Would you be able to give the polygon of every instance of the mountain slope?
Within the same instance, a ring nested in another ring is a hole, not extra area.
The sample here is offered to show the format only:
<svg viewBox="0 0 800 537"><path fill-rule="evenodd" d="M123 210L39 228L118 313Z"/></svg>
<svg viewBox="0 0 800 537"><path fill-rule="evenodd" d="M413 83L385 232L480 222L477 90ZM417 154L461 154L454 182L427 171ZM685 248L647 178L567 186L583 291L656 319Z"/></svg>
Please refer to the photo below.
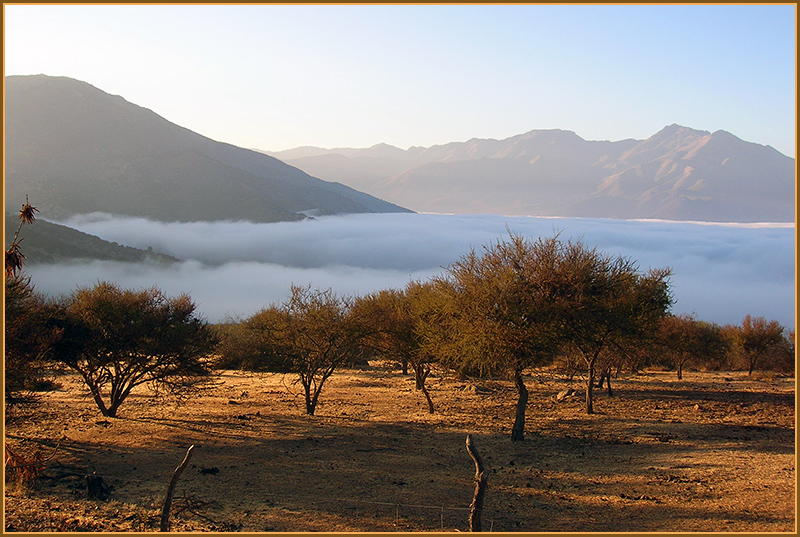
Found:
<svg viewBox="0 0 800 537"><path fill-rule="evenodd" d="M319 177L342 182L376 196L422 212L454 212L625 218L651 218L711 221L794 221L794 191L795 161L770 147L746 142L724 131L711 133L671 124L646 140L586 141L571 131L537 130L503 140L473 140L424 148L413 147L405 151L396 148L331 150L308 148L270 153Z"/></svg>
<svg viewBox="0 0 800 537"><path fill-rule="evenodd" d="M313 211L318 214L407 211L402 208L356 191L344 185L323 181L267 155L214 141L171 123L153 112L106 93L86 83L68 78L37 75L6 77L6 211L17 209L27 194L34 204L53 218L98 211L124 215L142 216L164 221L219 220L249 220L259 222L302 219L302 212Z"/></svg>
<svg viewBox="0 0 800 537"><path fill-rule="evenodd" d="M39 218L31 225L23 226L20 235L22 239L21 250L26 257L24 265L44 264L87 259L126 262L139 262L148 261L158 263L168 263L179 262L177 258L147 250L143 250L106 241L99 238L59 224L48 222ZM16 216L6 214L5 223L5 244L10 244L18 223Z"/></svg>

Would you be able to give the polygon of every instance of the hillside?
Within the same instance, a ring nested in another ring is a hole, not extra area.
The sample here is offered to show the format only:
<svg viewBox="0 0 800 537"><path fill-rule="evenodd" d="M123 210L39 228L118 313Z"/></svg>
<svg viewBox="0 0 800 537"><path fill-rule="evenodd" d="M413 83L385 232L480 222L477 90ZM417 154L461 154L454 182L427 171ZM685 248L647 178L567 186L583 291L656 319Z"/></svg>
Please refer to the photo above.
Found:
<svg viewBox="0 0 800 537"><path fill-rule="evenodd" d="M477 139L429 147L412 147L406 151L383 144L366 149L324 149L308 147L269 153L316 176L339 182L421 212L513 214L517 215L560 216L751 222L756 221L794 222L795 161L770 147L746 142L725 131L707 132L671 124L646 140L586 141L570 130L536 130L503 140Z"/></svg>
<svg viewBox="0 0 800 537"><path fill-rule="evenodd" d="M56 263L82 259L88 259L127 262L137 262L148 261L158 263L170 263L180 261L176 258L148 250L143 250L106 241L98 237L81 232L65 226L37 219L34 224L23 226L20 236L23 240L21 247L22 253L26 256L25 265ZM5 226L5 245L10 244L18 223L16 216L6 215Z"/></svg>
<svg viewBox="0 0 800 537"><path fill-rule="evenodd" d="M122 215L141 216L163 221L240 220L263 222L303 219L305 214L325 214L408 211L337 183L323 181L267 155L209 139L172 123L148 110L75 79L37 75L6 77L5 129L6 155L6 211L15 211L27 196L42 212L56 218L98 211Z"/></svg>

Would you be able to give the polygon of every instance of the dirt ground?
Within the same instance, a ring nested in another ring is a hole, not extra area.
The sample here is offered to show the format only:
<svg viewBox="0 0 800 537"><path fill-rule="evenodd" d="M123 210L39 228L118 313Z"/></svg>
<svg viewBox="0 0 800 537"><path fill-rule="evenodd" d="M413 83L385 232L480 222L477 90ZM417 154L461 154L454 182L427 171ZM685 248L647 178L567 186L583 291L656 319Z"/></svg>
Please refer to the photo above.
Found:
<svg viewBox="0 0 800 537"><path fill-rule="evenodd" d="M680 382L672 372L647 372L615 379L613 397L596 390L595 415L584 414L582 382L539 371L525 378L531 392L525 442L510 442L515 396L512 384L505 380L472 381L432 375L428 382L437 412L430 416L422 393L414 391L413 377L375 365L368 370L348 370L334 375L324 389L315 417L303 415L303 398L290 377L224 371L214 388L181 406L137 392L121 406L119 419L102 418L75 375L59 376L60 389L41 394L41 403L17 409L6 418L6 444L16 453L48 457L44 474L26 486L6 480L5 531L158 531L160 511L170 478L191 444L196 447L176 489L171 518L173 531L323 531L328 532L467 531L475 468L464 446L469 433L490 472L482 520L484 531L507 532L796 532L795 378L748 377L741 372L717 373L688 372ZM108 500L87 499L86 475L94 473L112 488ZM555 394L570 387L579 392L559 402Z"/></svg>

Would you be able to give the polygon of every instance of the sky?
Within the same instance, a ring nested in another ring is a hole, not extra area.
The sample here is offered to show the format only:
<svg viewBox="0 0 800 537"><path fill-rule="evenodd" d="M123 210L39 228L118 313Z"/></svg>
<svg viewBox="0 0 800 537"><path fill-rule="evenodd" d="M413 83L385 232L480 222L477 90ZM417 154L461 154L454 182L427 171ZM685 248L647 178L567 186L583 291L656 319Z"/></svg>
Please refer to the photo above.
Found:
<svg viewBox="0 0 800 537"><path fill-rule="evenodd" d="M111 281L135 289L156 286L172 297L187 292L197 305L199 313L214 322L247 317L269 305L287 301L292 284L323 290L329 288L338 294L359 296L384 289L401 289L411 281L426 280L440 273L474 247L479 253L484 246L508 236L509 231L530 238L558 235L564 240L580 240L588 247L632 260L642 272L650 268L671 268L670 286L675 300L672 313L695 315L697 319L722 324L740 324L746 315L773 319L790 328L795 327L794 224L723 224L570 218L505 217L494 215L376 214L330 216L296 222L269 223L233 222L167 223L97 214L75 216L62 224L125 245L167 253L185 261L172 266L103 262L26 266L37 290L53 297L70 293L79 286L91 286L100 281Z"/></svg>
<svg viewBox="0 0 800 537"><path fill-rule="evenodd" d="M365 147L384 142L404 149L481 138L502 139L536 129L568 129L588 140L646 139L673 122L702 131L726 130L746 141L770 146L793 158L796 152L796 5L50 5L4 5L5 75L43 74L76 78L151 110L173 122L215 140L249 148L276 151L302 146Z"/></svg>

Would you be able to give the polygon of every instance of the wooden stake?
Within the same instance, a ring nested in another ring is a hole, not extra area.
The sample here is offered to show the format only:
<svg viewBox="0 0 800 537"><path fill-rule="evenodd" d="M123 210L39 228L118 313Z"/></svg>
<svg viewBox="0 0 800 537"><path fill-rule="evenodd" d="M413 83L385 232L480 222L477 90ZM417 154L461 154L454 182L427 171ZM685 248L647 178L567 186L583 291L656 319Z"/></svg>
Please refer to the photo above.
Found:
<svg viewBox="0 0 800 537"><path fill-rule="evenodd" d="M487 488L488 476L484 469L483 461L476 449L469 434L466 436L466 448L475 465L476 470L475 479L475 490L472 502L470 506L469 524L471 532L481 532L481 516L486 488Z"/></svg>
<svg viewBox="0 0 800 537"><path fill-rule="evenodd" d="M182 463L175 469L168 488L167 493L162 510L160 524L160 532L169 532L170 524L169 522L170 512L174 490L180 476L188 464L194 447L192 444L188 449Z"/></svg>

